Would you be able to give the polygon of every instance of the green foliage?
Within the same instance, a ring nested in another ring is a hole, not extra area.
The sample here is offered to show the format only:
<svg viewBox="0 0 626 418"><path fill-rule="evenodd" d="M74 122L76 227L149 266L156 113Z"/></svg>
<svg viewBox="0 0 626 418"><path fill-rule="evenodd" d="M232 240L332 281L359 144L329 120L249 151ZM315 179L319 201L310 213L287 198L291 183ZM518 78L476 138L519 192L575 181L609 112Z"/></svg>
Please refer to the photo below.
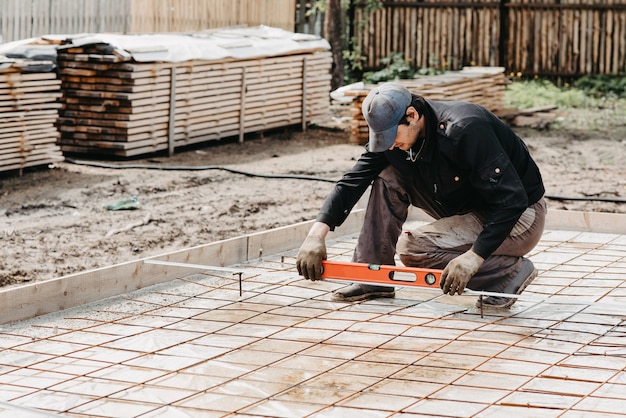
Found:
<svg viewBox="0 0 626 418"><path fill-rule="evenodd" d="M410 79L418 75L422 76L437 75L443 74L445 71L441 69L437 57L433 54L430 55L428 62L429 66L420 68L416 70L412 68L410 64L404 59L403 53L395 52L388 57L381 59L381 63L386 66L382 69L377 71L367 72L363 74L363 81L374 84L376 83L401 79ZM356 56L361 56L357 52ZM358 68L363 69L362 66Z"/></svg>
<svg viewBox="0 0 626 418"><path fill-rule="evenodd" d="M326 0L317 0L312 3L310 8L306 13L307 16L313 15L319 13L323 13L327 10L326 4Z"/></svg>
<svg viewBox="0 0 626 418"><path fill-rule="evenodd" d="M526 108L549 105L556 105L560 108L580 108L611 107L622 108L626 103L626 78L620 77L597 76L585 76L578 79L571 84L566 83L560 86L546 79L537 78L529 80L515 79L507 88L505 96L505 106L512 108Z"/></svg>
<svg viewBox="0 0 626 418"><path fill-rule="evenodd" d="M505 96L505 107L522 109L550 105L556 105L561 108L574 108L585 107L589 105L589 97L581 90L573 88L562 88L557 86L548 80L541 79L515 81L508 85Z"/></svg>
<svg viewBox="0 0 626 418"><path fill-rule="evenodd" d="M444 71L435 67L423 67L417 70L417 74L422 76L439 75L444 73Z"/></svg>
<svg viewBox="0 0 626 418"><path fill-rule="evenodd" d="M388 57L381 59L381 63L385 65L384 68L378 71L368 72L364 73L363 80L368 83L376 83L393 80L414 78L415 70L406 62L402 53L393 53Z"/></svg>
<svg viewBox="0 0 626 418"><path fill-rule="evenodd" d="M570 85L566 83L562 85L557 85L548 80L536 78L532 80L515 79L507 87L504 98L504 104L505 108L524 109L542 106L556 105L560 116L551 124L552 128L560 129L592 131L605 138L622 140L626 135L626 97L617 97L613 90L607 90L608 83L593 84L593 88L589 86L586 78L582 78ZM608 92L605 96L600 94L601 88Z"/></svg>
<svg viewBox="0 0 626 418"><path fill-rule="evenodd" d="M577 80L574 84L575 87L584 91L588 95L595 97L610 96L626 98L626 77L613 77L606 75L590 75L588 76L584 76Z"/></svg>
<svg viewBox="0 0 626 418"><path fill-rule="evenodd" d="M363 64L366 60L361 49L357 45L357 40L360 36L365 28L372 14L383 8L383 3L379 0L366 0L360 4L364 13L359 14L360 18L353 22L347 22L346 33L344 41L344 46L343 50L345 81L350 82L359 81L363 68ZM348 11L351 5L355 0L341 0L342 10ZM347 35L351 24L355 34L351 38Z"/></svg>
<svg viewBox="0 0 626 418"><path fill-rule="evenodd" d="M428 60L428 67L423 67L417 70L417 74L422 76L439 75L445 72L440 68L438 59L436 55L431 53Z"/></svg>
<svg viewBox="0 0 626 418"><path fill-rule="evenodd" d="M367 59L362 55L360 47L356 46L351 50L343 50L342 53L343 58L346 64L346 69L350 71L361 71L363 68L363 64Z"/></svg>
<svg viewBox="0 0 626 418"><path fill-rule="evenodd" d="M379 0L366 0L365 3L365 9L368 14L371 14L378 10L384 9L383 8L383 2Z"/></svg>

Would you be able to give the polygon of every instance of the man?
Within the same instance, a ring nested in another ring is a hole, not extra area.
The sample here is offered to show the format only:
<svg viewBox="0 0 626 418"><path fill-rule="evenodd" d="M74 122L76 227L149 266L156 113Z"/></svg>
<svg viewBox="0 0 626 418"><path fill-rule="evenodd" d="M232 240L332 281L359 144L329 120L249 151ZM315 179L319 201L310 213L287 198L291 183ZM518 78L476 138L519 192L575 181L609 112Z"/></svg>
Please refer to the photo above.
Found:
<svg viewBox="0 0 626 418"><path fill-rule="evenodd" d="M371 90L362 104L362 111L369 127L369 141L354 167L339 180L327 198L297 256L297 271L309 280L320 279L322 259L326 259L325 236L345 220L353 207L371 184L371 190L363 225L353 257L353 262L394 265L396 251L401 262L408 266L442 269L441 286L445 294L462 294L465 288L519 295L537 275L534 265L525 255L536 246L543 232L546 211L543 182L538 168L522 140L496 116L481 106L472 103L432 101L412 93L401 84L385 83ZM394 287L355 283L334 293L333 300L352 301L395 296ZM401 234L410 204L420 208L433 217L436 221ZM517 299L491 296L482 299L485 305L501 308L509 308Z"/></svg>

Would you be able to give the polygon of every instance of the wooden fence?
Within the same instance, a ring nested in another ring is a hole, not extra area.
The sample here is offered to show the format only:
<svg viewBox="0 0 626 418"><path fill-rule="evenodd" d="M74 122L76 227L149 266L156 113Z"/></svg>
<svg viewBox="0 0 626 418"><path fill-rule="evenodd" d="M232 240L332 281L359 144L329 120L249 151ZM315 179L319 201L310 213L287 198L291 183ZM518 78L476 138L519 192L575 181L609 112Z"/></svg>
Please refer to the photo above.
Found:
<svg viewBox="0 0 626 418"><path fill-rule="evenodd" d="M358 44L367 60L365 64L365 68L377 68L380 64L380 59L387 57L393 53L402 52L409 63L416 68L429 67L442 67L450 69L458 69L464 65L499 66L498 43L500 35L500 15L499 0L484 0L479 5L468 1L443 4L434 0L419 2L403 0L382 2L385 7L367 18L363 9L357 9L356 21L369 20L362 32L356 32L359 39Z"/></svg>
<svg viewBox="0 0 626 418"><path fill-rule="evenodd" d="M382 2L383 8L367 18L364 28L355 23L356 44L365 59L364 66L366 70L381 68L381 59L400 51L414 68L434 67L457 70L465 66L502 66L509 72L546 76L577 76L585 74L626 74L626 0L394 0ZM106 32L135 33L194 31L243 24L272 26L294 31L320 34L323 18L321 14L307 13L312 3L306 0L0 0L0 42L4 42L55 33ZM353 22L360 22L366 19L362 1L353 0L356 4Z"/></svg>
<svg viewBox="0 0 626 418"><path fill-rule="evenodd" d="M50 34L71 34L87 32L142 33L155 32L174 32L199 31L207 29L237 25L257 26L262 24L293 31L295 24L295 0L0 0L0 43Z"/></svg>
<svg viewBox="0 0 626 418"><path fill-rule="evenodd" d="M376 69L381 67L381 59L388 57L393 53L401 53L414 68L435 67L456 70L468 65L489 66L499 65L505 67L507 71L529 75L556 76L577 76L585 74L626 74L626 0L461 0L451 1L429 0L395 0L382 2L384 7L366 18L362 4L356 9L355 22L368 20L363 29L356 31L357 45L365 59L364 69Z"/></svg>
<svg viewBox="0 0 626 418"><path fill-rule="evenodd" d="M508 30L503 57L505 66L514 71L520 71L526 74L559 75L604 74L626 74L626 0L554 0L528 4L520 0L513 0L506 5L507 11L506 17Z"/></svg>

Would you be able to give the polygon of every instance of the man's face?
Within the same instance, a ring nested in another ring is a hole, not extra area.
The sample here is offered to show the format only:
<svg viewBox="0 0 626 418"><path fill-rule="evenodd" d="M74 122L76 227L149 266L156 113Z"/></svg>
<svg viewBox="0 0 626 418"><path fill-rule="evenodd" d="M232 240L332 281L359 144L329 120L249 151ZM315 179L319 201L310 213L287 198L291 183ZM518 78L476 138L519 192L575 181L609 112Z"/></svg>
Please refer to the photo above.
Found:
<svg viewBox="0 0 626 418"><path fill-rule="evenodd" d="M390 148L390 150L397 148L408 152L411 147L415 144L418 138L423 138L425 135L425 126L424 119L411 105L406 112L406 117L408 124L400 124L398 127L397 134L394 143Z"/></svg>

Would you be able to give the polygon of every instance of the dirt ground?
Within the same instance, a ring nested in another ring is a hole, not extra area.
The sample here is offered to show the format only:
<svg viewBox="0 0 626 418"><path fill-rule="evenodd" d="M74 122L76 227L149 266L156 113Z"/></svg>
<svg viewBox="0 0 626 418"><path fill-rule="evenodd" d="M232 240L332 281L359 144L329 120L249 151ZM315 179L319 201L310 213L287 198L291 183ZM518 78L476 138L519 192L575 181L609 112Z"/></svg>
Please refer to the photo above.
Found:
<svg viewBox="0 0 626 418"><path fill-rule="evenodd" d="M233 237L313 219L333 184L325 181L247 176L218 169L190 170L162 170L101 168L65 162L21 173L0 173L0 238L2 242L2 256L0 260L0 286L10 286L56 278L73 273L169 252ZM542 130L515 128L529 146L542 171L549 197L579 197L623 200L626 193L626 117L617 118L604 111L582 111L574 115L568 113L559 127ZM283 174L313 177L317 179L338 179L344 171L351 167L362 151L362 146L350 143L346 122L335 129L312 127L303 132L298 128L248 136L242 145L235 140L212 141L203 146L177 152L172 158L162 154L134 161L100 161L109 164L151 164L174 167L216 166L265 175ZM549 208L556 209L626 213L626 204L603 201L565 201L548 199ZM134 210L107 210L105 206L115 204L136 195L138 208ZM580 117L593 122L580 129Z"/></svg>

